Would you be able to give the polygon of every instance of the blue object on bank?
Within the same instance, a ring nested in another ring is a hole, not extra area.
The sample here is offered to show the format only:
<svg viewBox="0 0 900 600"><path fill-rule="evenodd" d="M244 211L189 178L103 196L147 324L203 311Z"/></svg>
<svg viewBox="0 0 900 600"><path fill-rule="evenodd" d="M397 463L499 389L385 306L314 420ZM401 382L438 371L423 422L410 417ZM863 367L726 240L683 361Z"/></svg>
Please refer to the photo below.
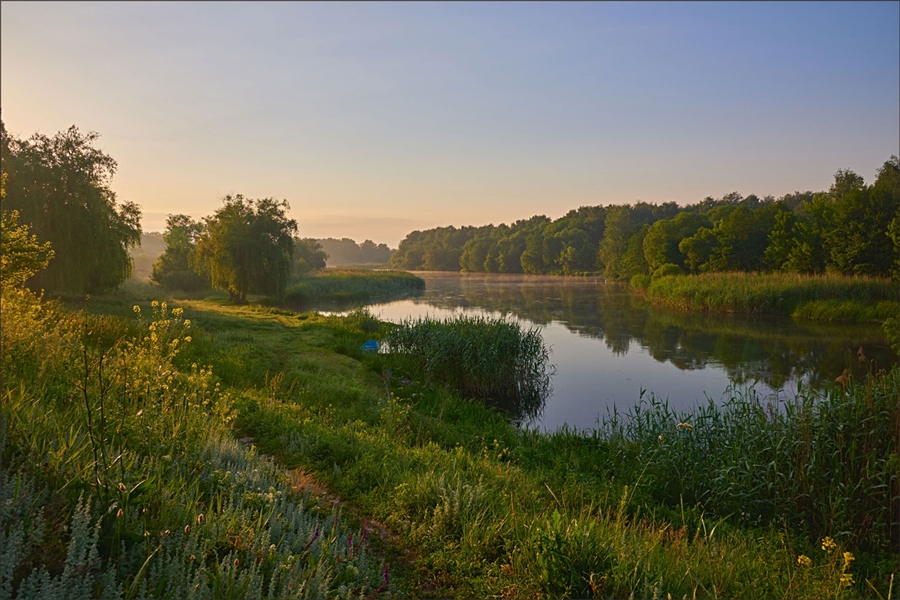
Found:
<svg viewBox="0 0 900 600"><path fill-rule="evenodd" d="M376 353L379 349L379 345L377 341L373 340L367 340L362 346L363 352Z"/></svg>

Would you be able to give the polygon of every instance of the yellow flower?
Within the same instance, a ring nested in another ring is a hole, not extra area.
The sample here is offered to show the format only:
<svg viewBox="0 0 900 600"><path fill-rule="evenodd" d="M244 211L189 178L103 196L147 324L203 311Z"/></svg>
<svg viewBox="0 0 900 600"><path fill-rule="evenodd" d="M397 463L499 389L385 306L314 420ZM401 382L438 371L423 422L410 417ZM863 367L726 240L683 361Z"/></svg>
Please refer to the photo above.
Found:
<svg viewBox="0 0 900 600"><path fill-rule="evenodd" d="M808 556L802 554L798 556L797 562L800 566L807 567L808 567L812 565L812 561L811 560Z"/></svg>
<svg viewBox="0 0 900 600"><path fill-rule="evenodd" d="M840 582L843 587L848 587L854 584L853 575L849 573L845 573L841 575Z"/></svg>
<svg viewBox="0 0 900 600"><path fill-rule="evenodd" d="M851 563L855 560L855 558L851 552L844 552L843 555L844 567L845 569L849 568Z"/></svg>
<svg viewBox="0 0 900 600"><path fill-rule="evenodd" d="M184 340L186 344L187 343L190 343L192 340L191 336L185 336Z"/></svg>
<svg viewBox="0 0 900 600"><path fill-rule="evenodd" d="M821 546L822 550L829 553L833 551L837 546L833 539L829 536L830 537L825 537L822 541Z"/></svg>

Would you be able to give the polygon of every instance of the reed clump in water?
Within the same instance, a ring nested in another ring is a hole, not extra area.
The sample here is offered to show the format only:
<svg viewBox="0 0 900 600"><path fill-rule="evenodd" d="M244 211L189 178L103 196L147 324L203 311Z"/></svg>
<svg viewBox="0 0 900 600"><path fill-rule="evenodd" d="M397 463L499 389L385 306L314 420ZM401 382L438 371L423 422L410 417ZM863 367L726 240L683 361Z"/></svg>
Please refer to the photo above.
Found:
<svg viewBox="0 0 900 600"><path fill-rule="evenodd" d="M293 281L286 291L285 302L292 303L319 300L354 300L363 301L378 297L395 297L422 291L425 287L425 281L410 273L402 271L374 270L356 270L342 269L340 270L327 270L301 277Z"/></svg>
<svg viewBox="0 0 900 600"><path fill-rule="evenodd" d="M406 356L417 376L427 382L444 384L466 397L490 399L519 416L527 418L538 415L549 393L552 368L549 364L549 353L537 328L524 329L517 323L506 319L471 316L461 316L442 320L430 318L404 320L390 332L388 342L392 351Z"/></svg>

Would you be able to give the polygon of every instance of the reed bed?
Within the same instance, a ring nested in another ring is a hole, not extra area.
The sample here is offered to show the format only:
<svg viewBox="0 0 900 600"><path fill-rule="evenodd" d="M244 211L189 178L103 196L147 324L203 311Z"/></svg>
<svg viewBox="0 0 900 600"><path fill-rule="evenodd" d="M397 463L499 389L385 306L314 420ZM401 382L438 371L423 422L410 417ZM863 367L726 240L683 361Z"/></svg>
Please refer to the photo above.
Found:
<svg viewBox="0 0 900 600"><path fill-rule="evenodd" d="M886 550L900 546L900 388L900 367L889 373L871 374L861 381L843 377L843 384L820 394L803 392L791 398L761 399L753 389L731 388L721 402L713 402L679 414L671 410L667 403L651 395L629 410L623 419L612 414L595 435L626 452L607 467L618 474L635 470L630 464L641 465L646 488L654 502L671 505L701 505L711 518L723 518L751 527L775 524L806 532L811 538L839 537L856 548Z"/></svg>
<svg viewBox="0 0 900 600"><path fill-rule="evenodd" d="M652 281L646 291L646 298L655 306L687 311L756 314L779 314L831 320L849 319L854 320L883 320L883 314L900 312L900 295L896 283L884 278L830 274L820 275L729 273L709 273L698 275L661 277ZM815 303L827 302L827 310ZM879 308L875 312L867 309L877 304ZM836 302L847 302L843 307L836 306Z"/></svg>
<svg viewBox="0 0 900 600"><path fill-rule="evenodd" d="M403 355L411 361L416 376L426 381L446 385L466 398L489 398L521 419L538 414L549 394L552 369L549 363L549 353L537 328L523 329L518 323L502 318L459 316L441 320L430 318L404 320L389 332L388 341L391 351Z"/></svg>
<svg viewBox="0 0 900 600"><path fill-rule="evenodd" d="M425 289L425 281L409 272L389 270L353 270L349 269L333 270L329 269L296 279L287 287L285 302L296 304L315 300L344 301L350 300L365 301L375 298L394 297L418 292Z"/></svg>

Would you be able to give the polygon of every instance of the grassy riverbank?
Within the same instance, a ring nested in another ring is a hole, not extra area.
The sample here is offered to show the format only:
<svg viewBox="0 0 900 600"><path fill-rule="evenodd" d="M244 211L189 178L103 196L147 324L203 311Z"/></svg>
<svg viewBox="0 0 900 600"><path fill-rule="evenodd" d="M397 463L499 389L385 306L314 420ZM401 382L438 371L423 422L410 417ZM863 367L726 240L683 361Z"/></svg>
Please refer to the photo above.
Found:
<svg viewBox="0 0 900 600"><path fill-rule="evenodd" d="M338 301L365 301L375 298L400 296L424 290L426 284L421 278L404 271L354 269L327 269L294 280L286 291L285 304L294 305L315 300Z"/></svg>
<svg viewBox="0 0 900 600"><path fill-rule="evenodd" d="M778 314L801 318L831 321L882 321L900 314L900 292L896 283L884 278L855 277L832 274L824 275L727 273L710 273L699 275L661 277L653 280L643 293L654 306L684 311L754 314Z"/></svg>
<svg viewBox="0 0 900 600"><path fill-rule="evenodd" d="M390 356L362 354L360 346L367 338L387 339L391 329L361 312L342 318L196 300L179 302L183 315L158 314L150 331L151 305L141 300L144 322L137 321L127 298L93 298L91 311L119 316L85 316L46 309L4 310L3 494L18 518L4 520L4 527L45 527L49 533L21 552L7 580L21 586L33 566L46 565L52 576L91 577L96 587L163 595L196 583L219 587L215 597L263 596L272 582L324 581L320 595L369 594L384 586L385 561L390 584L379 592L422 597L667 597L886 597L897 567L899 372L852 381L817 398L803 394L773 411L748 393L735 390L725 404L677 416L652 398L635 399L634 419L609 422L596 431L545 434L518 430L482 401L462 399L448 387L423 385ZM94 500L85 535L100 521L97 550L67 570L69 548L91 548L61 529L74 522L79 494ZM88 402L79 389L87 363ZM337 518L327 507L338 498L344 503ZM110 562L121 542L128 559ZM285 530L277 516L289 513L293 529ZM43 526L18 515L45 514ZM233 442L233 437L253 438L250 448Z"/></svg>

